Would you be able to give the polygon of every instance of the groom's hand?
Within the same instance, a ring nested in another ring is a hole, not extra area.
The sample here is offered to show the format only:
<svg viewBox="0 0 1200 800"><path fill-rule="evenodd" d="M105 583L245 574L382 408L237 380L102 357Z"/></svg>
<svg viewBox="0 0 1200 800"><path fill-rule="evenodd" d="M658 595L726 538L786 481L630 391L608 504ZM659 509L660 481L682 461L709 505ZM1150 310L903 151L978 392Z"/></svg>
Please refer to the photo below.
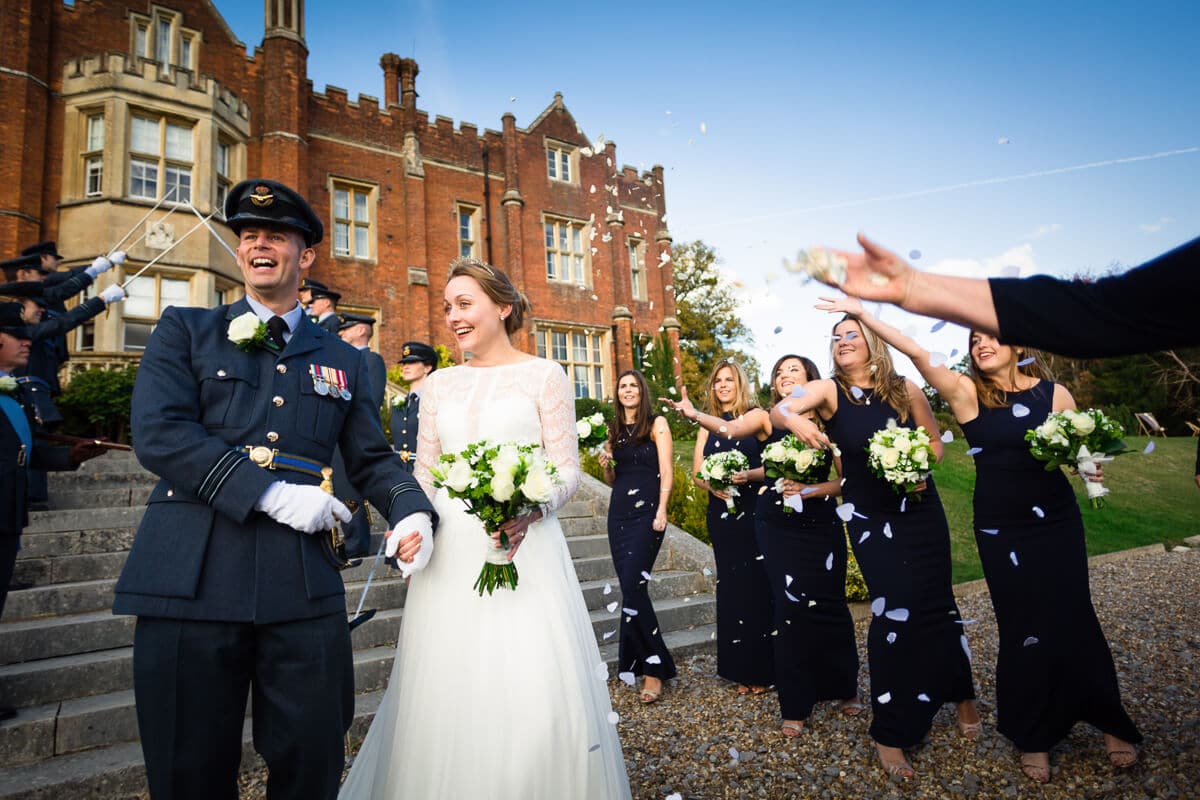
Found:
<svg viewBox="0 0 1200 800"><path fill-rule="evenodd" d="M422 569L428 564L433 552L433 535L431 518L427 512L418 512L401 519L388 534L385 555L390 558L396 557L399 568L406 579L413 573Z"/></svg>

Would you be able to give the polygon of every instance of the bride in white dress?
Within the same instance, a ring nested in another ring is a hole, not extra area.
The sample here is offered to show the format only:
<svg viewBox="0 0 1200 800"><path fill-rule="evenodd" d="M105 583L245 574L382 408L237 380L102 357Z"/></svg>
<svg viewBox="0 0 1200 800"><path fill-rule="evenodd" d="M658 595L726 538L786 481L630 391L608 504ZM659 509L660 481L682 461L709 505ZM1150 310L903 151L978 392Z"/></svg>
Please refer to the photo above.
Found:
<svg viewBox="0 0 1200 800"><path fill-rule="evenodd" d="M517 351L508 339L530 307L502 272L472 258L452 263L444 304L446 320L462 351L474 354L469 364L436 371L425 382L421 400L416 475L440 516L430 563L411 579L390 683L339 797L359 799L585 800L631 797L623 757L611 712L606 675L562 530L554 513L578 488L580 475L572 389L561 365ZM519 587L480 596L473 587L490 543L479 521L466 513L464 504L433 488L429 470L442 452L454 452L481 439L541 444L562 480L545 507L505 524L519 574Z"/></svg>

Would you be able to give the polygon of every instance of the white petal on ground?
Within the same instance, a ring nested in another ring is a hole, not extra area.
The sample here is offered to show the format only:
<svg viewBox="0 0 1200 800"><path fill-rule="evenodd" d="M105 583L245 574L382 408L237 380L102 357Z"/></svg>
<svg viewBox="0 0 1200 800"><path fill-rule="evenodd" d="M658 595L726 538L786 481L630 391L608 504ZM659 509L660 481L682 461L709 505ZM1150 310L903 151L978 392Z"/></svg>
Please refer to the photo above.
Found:
<svg viewBox="0 0 1200 800"><path fill-rule="evenodd" d="M739 751L735 748L731 747L728 752L732 759L736 761L739 757Z"/></svg>
<svg viewBox="0 0 1200 800"><path fill-rule="evenodd" d="M631 687L636 685L636 676L633 672L627 671L618 673L618 678Z"/></svg>
<svg viewBox="0 0 1200 800"><path fill-rule="evenodd" d="M606 605L606 607L609 613L611 613L615 611L619 604L616 600L612 602Z"/></svg>
<svg viewBox="0 0 1200 800"><path fill-rule="evenodd" d="M1030 413L1030 409L1025 405L1018 403L1014 403L1012 410L1013 417L1022 418L1028 416Z"/></svg>
<svg viewBox="0 0 1200 800"><path fill-rule="evenodd" d="M886 618L896 621L904 622L909 619L909 610L906 608L898 608L887 611L885 614Z"/></svg>
<svg viewBox="0 0 1200 800"><path fill-rule="evenodd" d="M606 583L603 590L603 595L607 595L612 592L612 588L611 583Z"/></svg>
<svg viewBox="0 0 1200 800"><path fill-rule="evenodd" d="M714 573L708 568L706 567L702 569L702 574L705 576L710 576Z"/></svg>
<svg viewBox="0 0 1200 800"><path fill-rule="evenodd" d="M614 630L603 633L603 639L606 640L610 638L615 635L619 631Z"/></svg>
<svg viewBox="0 0 1200 800"><path fill-rule="evenodd" d="M886 597L879 597L872 600L871 607L872 613L876 616L881 615L886 607Z"/></svg>

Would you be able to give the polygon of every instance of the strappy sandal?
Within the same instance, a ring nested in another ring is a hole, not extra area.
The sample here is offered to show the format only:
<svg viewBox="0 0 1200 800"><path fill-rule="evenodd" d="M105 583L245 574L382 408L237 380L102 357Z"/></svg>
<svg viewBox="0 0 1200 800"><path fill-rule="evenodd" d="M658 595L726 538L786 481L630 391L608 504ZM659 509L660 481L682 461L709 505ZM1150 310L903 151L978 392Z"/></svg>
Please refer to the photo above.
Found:
<svg viewBox="0 0 1200 800"><path fill-rule="evenodd" d="M659 700L665 687L665 682L660 681L658 689L647 689L644 685L639 694L639 701L644 705L649 705Z"/></svg>
<svg viewBox="0 0 1200 800"><path fill-rule="evenodd" d="M881 749L881 745L875 742L877 757L880 764L885 770L889 776L894 776L906 781L910 780L915 777L915 772L903 755L903 750L898 750L901 754L900 760L890 760L885 757Z"/></svg>
<svg viewBox="0 0 1200 800"><path fill-rule="evenodd" d="M1027 777L1041 784L1049 783L1051 779L1051 772L1048 753L1023 753L1020 760L1021 769ZM1044 756L1046 764L1039 763Z"/></svg>
<svg viewBox="0 0 1200 800"><path fill-rule="evenodd" d="M784 737L789 738L794 738L800 736L803 728L803 721L797 721L785 720L781 726L781 732Z"/></svg>
<svg viewBox="0 0 1200 800"><path fill-rule="evenodd" d="M1139 757L1137 750L1132 746L1122 748L1110 749L1107 753L1110 763L1115 769L1127 769L1134 766L1138 763Z"/></svg>
<svg viewBox="0 0 1200 800"><path fill-rule="evenodd" d="M770 686L752 686L748 688L749 694L754 695L759 695L764 694L770 691Z"/></svg>
<svg viewBox="0 0 1200 800"><path fill-rule="evenodd" d="M971 723L957 721L957 726L961 736L968 741L975 742L980 738L982 731L982 720Z"/></svg>
<svg viewBox="0 0 1200 800"><path fill-rule="evenodd" d="M851 718L860 716L865 711L865 706L860 698L856 697L852 699L844 700L841 705L841 710L844 715Z"/></svg>

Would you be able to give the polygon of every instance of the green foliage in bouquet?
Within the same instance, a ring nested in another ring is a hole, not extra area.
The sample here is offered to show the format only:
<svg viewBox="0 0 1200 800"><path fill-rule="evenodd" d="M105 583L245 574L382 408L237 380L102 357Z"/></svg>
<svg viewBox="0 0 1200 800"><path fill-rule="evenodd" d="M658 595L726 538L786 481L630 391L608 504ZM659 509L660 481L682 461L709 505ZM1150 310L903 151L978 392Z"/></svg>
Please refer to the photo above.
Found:
<svg viewBox="0 0 1200 800"><path fill-rule="evenodd" d="M1092 408L1082 411L1069 410L1050 413L1042 424L1026 432L1024 439L1030 443L1030 451L1034 458L1046 462L1046 470L1051 471L1061 466L1073 466L1077 464L1080 447L1086 447L1090 453L1113 456L1127 452L1123 426L1100 410Z"/></svg>

